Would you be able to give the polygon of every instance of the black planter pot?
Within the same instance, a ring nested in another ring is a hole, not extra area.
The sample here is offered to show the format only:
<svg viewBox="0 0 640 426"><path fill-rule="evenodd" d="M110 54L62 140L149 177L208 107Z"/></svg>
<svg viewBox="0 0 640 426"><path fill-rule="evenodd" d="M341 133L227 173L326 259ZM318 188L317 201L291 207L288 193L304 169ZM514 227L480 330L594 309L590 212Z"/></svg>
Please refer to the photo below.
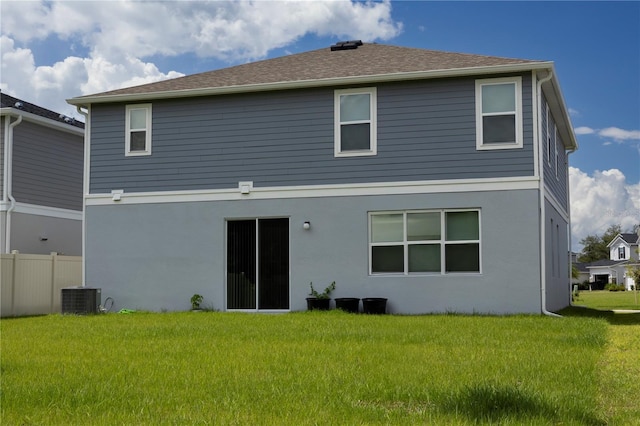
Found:
<svg viewBox="0 0 640 426"><path fill-rule="evenodd" d="M312 297L313 298L306 298L308 310L321 310L326 311L330 309L330 303L331 299L320 299Z"/></svg>
<svg viewBox="0 0 640 426"><path fill-rule="evenodd" d="M387 298L362 298L363 306L363 312L366 314L385 314L386 310Z"/></svg>
<svg viewBox="0 0 640 426"><path fill-rule="evenodd" d="M359 313L359 306L360 298L336 298L335 301L337 309L341 309L346 312L353 313Z"/></svg>

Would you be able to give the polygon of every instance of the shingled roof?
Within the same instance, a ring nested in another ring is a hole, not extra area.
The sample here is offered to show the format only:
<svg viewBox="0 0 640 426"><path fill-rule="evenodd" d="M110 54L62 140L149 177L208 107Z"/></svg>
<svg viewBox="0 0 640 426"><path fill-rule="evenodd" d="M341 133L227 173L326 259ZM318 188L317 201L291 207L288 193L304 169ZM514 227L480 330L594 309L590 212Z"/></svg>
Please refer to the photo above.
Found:
<svg viewBox="0 0 640 426"><path fill-rule="evenodd" d="M65 115L53 111L14 97L0 92L0 108L12 108L16 110L22 111L57 122L66 124L77 128L84 129L84 123L83 123Z"/></svg>
<svg viewBox="0 0 640 426"><path fill-rule="evenodd" d="M620 233L610 242L609 246L611 246L617 238L618 237L619 237L624 241L629 244L637 244L640 239L640 235L639 235L635 233Z"/></svg>
<svg viewBox="0 0 640 426"><path fill-rule="evenodd" d="M550 68L550 62L447 52L378 44L365 43L354 49L332 51L329 47L312 51L275 58L148 84L79 97L69 100L71 104L78 105L84 103L114 101L121 97L129 99L139 96L149 99L169 95L178 96L181 91L185 97L199 94L219 93L227 89L234 92L258 90L268 90L268 88L306 87L333 84L339 81L347 83L351 80L361 81L367 78L371 81L381 80L384 76L388 80L413 77L443 76L458 70L458 75L476 73L482 70L497 69L511 67L515 70Z"/></svg>

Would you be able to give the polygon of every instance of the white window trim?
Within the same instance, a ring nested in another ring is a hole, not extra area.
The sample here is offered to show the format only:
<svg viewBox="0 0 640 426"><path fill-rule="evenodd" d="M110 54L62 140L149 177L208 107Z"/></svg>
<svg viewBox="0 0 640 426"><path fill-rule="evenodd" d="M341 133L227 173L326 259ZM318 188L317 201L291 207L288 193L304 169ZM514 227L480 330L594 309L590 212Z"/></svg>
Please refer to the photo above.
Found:
<svg viewBox="0 0 640 426"><path fill-rule="evenodd" d="M141 104L127 105L125 113L125 156L146 156L151 155L152 127L152 104ZM130 146L131 140L131 130L143 130L141 129L131 129L130 116L130 110L144 109L146 113L145 144L145 150L141 151L131 151Z"/></svg>
<svg viewBox="0 0 640 426"><path fill-rule="evenodd" d="M334 90L334 157L340 157L369 156L377 155L377 91L376 87L369 87L365 88L349 89ZM370 136L370 149L366 150L349 151L341 152L341 130L340 111L340 95L351 95L353 94L370 94L370 120L351 122L345 122L351 124L364 123L369 122L371 127Z"/></svg>
<svg viewBox="0 0 640 426"><path fill-rule="evenodd" d="M407 210L373 211L368 213L368 242L369 276L417 276L466 275L482 275L482 226L481 209L476 208L463 209L441 209L419 210ZM469 272L446 272L446 246L456 244L467 244L476 242L479 246L479 271ZM478 229L479 233L478 240L458 240L451 242L446 242L446 213L457 212L472 212L470 211L478 212ZM407 214L413 213L440 213L440 217L441 235L439 240L411 241L407 241ZM440 244L440 272L409 272L409 265L408 246L417 244ZM403 214L403 241L372 243L372 215ZM395 246L403 244L404 256L404 272L392 272L374 273L372 270L373 263L372 254L372 246Z"/></svg>
<svg viewBox="0 0 640 426"><path fill-rule="evenodd" d="M559 179L559 153L558 146L559 134L556 126L555 133L555 175L557 179L558 181Z"/></svg>
<svg viewBox="0 0 640 426"><path fill-rule="evenodd" d="M546 123L547 155L547 159L548 165L551 165L551 135L549 131L550 125L550 123L549 108L547 103L546 108Z"/></svg>
<svg viewBox="0 0 640 426"><path fill-rule="evenodd" d="M519 76L515 77L483 79L476 80L475 85L476 115L476 150L482 150L516 149L523 148L523 135L522 82L522 77ZM516 139L514 143L486 144L483 143L483 121L482 119L484 115L506 115L502 113L483 114L482 109L482 87L486 85L504 84L507 83L515 83L515 116L515 135Z"/></svg>

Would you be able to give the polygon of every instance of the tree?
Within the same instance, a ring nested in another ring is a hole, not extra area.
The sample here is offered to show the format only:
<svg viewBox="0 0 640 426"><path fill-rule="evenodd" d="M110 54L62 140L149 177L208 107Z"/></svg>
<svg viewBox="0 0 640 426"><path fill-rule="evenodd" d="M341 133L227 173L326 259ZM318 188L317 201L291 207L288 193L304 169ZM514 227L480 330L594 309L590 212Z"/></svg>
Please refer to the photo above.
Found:
<svg viewBox="0 0 640 426"><path fill-rule="evenodd" d="M605 248L618 234L623 233L621 225L617 224L618 225L611 225L605 232L602 237L603 243L605 244ZM608 254L607 257L608 259Z"/></svg>
<svg viewBox="0 0 640 426"><path fill-rule="evenodd" d="M580 242L583 246L582 254L578 257L578 261L582 263L590 263L598 260L609 259L609 252L608 245L618 234L622 232L622 227L618 223L613 225L610 225L602 236L596 235L590 235L582 239Z"/></svg>
<svg viewBox="0 0 640 426"><path fill-rule="evenodd" d="M578 269L575 264L570 265L572 266L571 274L571 278L576 279L577 279L580 277L580 273Z"/></svg>

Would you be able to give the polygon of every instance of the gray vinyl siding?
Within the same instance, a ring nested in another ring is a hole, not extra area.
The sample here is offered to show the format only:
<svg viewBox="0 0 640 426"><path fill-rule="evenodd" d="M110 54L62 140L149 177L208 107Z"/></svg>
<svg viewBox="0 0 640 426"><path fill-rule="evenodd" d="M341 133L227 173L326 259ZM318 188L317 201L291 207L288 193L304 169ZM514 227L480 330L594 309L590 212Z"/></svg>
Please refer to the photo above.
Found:
<svg viewBox="0 0 640 426"><path fill-rule="evenodd" d="M22 123L14 128L13 141L13 169L12 194L17 202L73 210L82 210L83 176L83 137L41 126L24 120Z"/></svg>
<svg viewBox="0 0 640 426"><path fill-rule="evenodd" d="M4 197L4 148L5 117L0 117L0 200Z"/></svg>
<svg viewBox="0 0 640 426"><path fill-rule="evenodd" d="M236 188L239 181L253 181L255 187L411 181L426 180L530 176L534 174L531 76L523 73L524 149L476 151L475 132L475 78L431 80L383 84L377 85L377 108L378 149L377 156L334 158L334 88L325 88L158 101L153 102L152 135L152 156L125 157L124 136L125 104L92 105L90 193L107 193L114 189L136 192Z"/></svg>
<svg viewBox="0 0 640 426"><path fill-rule="evenodd" d="M547 127L547 114L548 104L543 100L542 116L541 120L542 124L541 143L543 143L543 157L544 181L547 188L564 209L568 212L568 173L568 156L564 148L564 144L559 135L555 130L555 120L549 111L548 116L549 122ZM547 146L549 136L551 139L551 157L549 157ZM558 160L556 165L555 155L557 149Z"/></svg>

